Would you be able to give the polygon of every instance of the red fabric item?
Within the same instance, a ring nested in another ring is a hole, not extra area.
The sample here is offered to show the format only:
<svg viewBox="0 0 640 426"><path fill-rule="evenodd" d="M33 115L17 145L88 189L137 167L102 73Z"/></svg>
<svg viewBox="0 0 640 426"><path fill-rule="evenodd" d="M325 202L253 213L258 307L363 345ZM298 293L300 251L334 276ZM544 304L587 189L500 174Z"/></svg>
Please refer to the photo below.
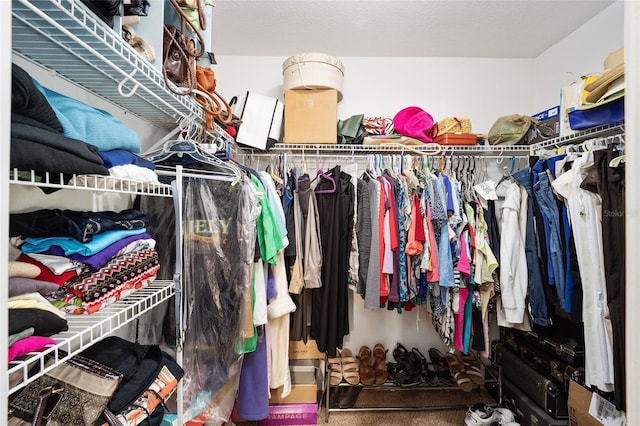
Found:
<svg viewBox="0 0 640 426"><path fill-rule="evenodd" d="M421 213L419 197L416 195L414 195L414 207L416 210L416 217L419 219L416 221L415 238L416 240L424 243L427 241L424 226L422 219L422 213Z"/></svg>
<svg viewBox="0 0 640 426"><path fill-rule="evenodd" d="M51 282L62 286L67 282L77 276L77 272L73 270L71 271L67 271L59 275L55 274L48 268L40 262L23 253L17 259L17 260L25 262L32 264L36 266L40 269L40 273L35 279L43 281Z"/></svg>

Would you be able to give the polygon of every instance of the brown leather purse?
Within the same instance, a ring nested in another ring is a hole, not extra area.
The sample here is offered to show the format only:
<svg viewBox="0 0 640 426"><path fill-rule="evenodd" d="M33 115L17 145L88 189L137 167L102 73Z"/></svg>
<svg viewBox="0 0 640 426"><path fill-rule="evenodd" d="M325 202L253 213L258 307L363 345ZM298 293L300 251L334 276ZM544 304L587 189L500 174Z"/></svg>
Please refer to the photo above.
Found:
<svg viewBox="0 0 640 426"><path fill-rule="evenodd" d="M174 93L180 95L187 95L191 94L195 86L196 77L195 66L195 59L190 55L186 37L174 26L165 24L163 36L163 62L162 69L165 82L169 90ZM172 84L182 89L184 90L175 89Z"/></svg>
<svg viewBox="0 0 640 426"><path fill-rule="evenodd" d="M223 124L228 124L232 118L231 108L229 104L216 90L216 81L214 71L209 67L197 65L196 68L196 90L194 94L195 98L202 107L205 114L206 127L209 131L214 128L214 119Z"/></svg>

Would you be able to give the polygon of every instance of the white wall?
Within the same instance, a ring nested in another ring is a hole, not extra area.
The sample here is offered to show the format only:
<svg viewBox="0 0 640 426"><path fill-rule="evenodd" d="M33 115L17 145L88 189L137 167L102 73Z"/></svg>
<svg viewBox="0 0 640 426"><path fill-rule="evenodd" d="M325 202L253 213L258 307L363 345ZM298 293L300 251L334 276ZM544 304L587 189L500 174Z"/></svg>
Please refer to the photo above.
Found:
<svg viewBox="0 0 640 426"><path fill-rule="evenodd" d="M585 74L601 72L605 55L623 45L623 28L624 2L619 0L535 59L469 58L408 58L340 57L345 66L344 99L339 105L338 116L343 119L355 114L391 117L404 106L417 105L431 113L436 120L449 116L461 116L471 118L475 133L486 133L498 116L512 113L533 114L559 104L561 86L571 80L570 73L577 77ZM227 100L236 95L241 101L247 90L282 99L282 63L286 57L261 57L219 56L214 67L218 90Z"/></svg>
<svg viewBox="0 0 640 426"><path fill-rule="evenodd" d="M534 78L533 82L537 90L531 100L534 112L542 111L550 107L560 104L560 88L583 75L602 72L604 60L609 52L616 50L624 45L624 1L617 1L565 38L547 50L534 61Z"/></svg>
<svg viewBox="0 0 640 426"><path fill-rule="evenodd" d="M362 112L368 116L383 116L392 117L401 109L407 106L416 105L429 112L436 120L449 116L470 117L476 133L486 133L492 124L499 115L515 113L535 113L528 106L535 89L526 83L533 80L533 59L433 58L377 58L349 57L340 59L345 66L344 89L344 98L339 105L338 116L343 119ZM218 65L214 66L218 91L227 99L235 95L242 99L247 90L283 100L282 75L282 63L286 57L217 57Z"/></svg>

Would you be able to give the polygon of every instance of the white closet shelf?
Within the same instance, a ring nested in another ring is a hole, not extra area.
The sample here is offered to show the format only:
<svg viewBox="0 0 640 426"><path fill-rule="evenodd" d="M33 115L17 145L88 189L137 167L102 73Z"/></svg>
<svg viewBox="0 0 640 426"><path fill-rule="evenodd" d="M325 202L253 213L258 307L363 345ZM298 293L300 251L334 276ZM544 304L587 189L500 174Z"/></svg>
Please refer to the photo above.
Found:
<svg viewBox="0 0 640 426"><path fill-rule="evenodd" d="M175 127L179 118L196 118L204 123L203 110L191 96L178 96L167 90L162 73L133 49L121 36L99 19L78 0L13 0L12 13L12 49L14 53L53 71L65 78L156 126L169 130ZM215 135L227 142L234 141L222 128L216 125ZM159 53L157 61L162 59Z"/></svg>
<svg viewBox="0 0 640 426"><path fill-rule="evenodd" d="M399 144L363 145L319 144L276 144L268 153L281 153L296 152L307 153L311 155L316 153L365 154L369 153L373 154L378 153L401 153L410 154L416 151L422 152L426 154L438 152L432 145L411 145L403 146ZM510 146L500 147L488 145L441 145L441 153L456 152L483 153L518 152L529 153L531 146Z"/></svg>
<svg viewBox="0 0 640 426"><path fill-rule="evenodd" d="M129 323L154 307L167 300L174 294L174 281L157 280L148 286L138 290L124 299L109 305L90 315L67 315L68 330L52 337L57 343L40 352L31 353L26 359L9 363L8 370L10 380L9 394L13 393L47 372L60 363L73 356L112 333L121 327ZM56 362L48 368L44 368L47 357L52 357ZM29 371L35 368L38 372L30 376Z"/></svg>
<svg viewBox="0 0 640 426"><path fill-rule="evenodd" d="M13 184L31 186L44 187L62 189L86 190L104 192L126 193L140 195L147 195L168 197L172 196L171 186L166 184L145 182L131 179L110 176L96 175L78 175L66 176L61 173L53 173L47 172L40 179L34 171L22 171L12 168L9 179L9 183Z"/></svg>
<svg viewBox="0 0 640 426"><path fill-rule="evenodd" d="M254 155L290 153L311 155L318 155L337 154L343 156L347 155L397 153L411 154L417 151L429 154L436 152L443 155L462 154L485 156L522 155L535 155L536 151L542 148L561 146L580 142L592 138L603 137L624 133L624 123L615 123L611 124L595 127L564 137L560 137L530 145L442 145L439 152L433 144L404 146L399 144L363 145L323 144L288 144L278 143L270 150L266 152L249 148L242 148L232 145L234 149L231 155Z"/></svg>

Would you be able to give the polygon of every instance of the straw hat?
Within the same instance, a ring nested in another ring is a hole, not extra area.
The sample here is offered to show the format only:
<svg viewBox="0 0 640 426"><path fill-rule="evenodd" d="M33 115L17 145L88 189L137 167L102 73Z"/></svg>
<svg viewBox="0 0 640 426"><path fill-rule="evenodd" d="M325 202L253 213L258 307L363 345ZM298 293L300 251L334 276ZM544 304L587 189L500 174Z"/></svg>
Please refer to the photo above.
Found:
<svg viewBox="0 0 640 426"><path fill-rule="evenodd" d="M585 101L594 103L601 99L609 89L612 84L613 83L624 76L624 47L608 54L604 62L605 71L595 80L583 88L589 93Z"/></svg>

